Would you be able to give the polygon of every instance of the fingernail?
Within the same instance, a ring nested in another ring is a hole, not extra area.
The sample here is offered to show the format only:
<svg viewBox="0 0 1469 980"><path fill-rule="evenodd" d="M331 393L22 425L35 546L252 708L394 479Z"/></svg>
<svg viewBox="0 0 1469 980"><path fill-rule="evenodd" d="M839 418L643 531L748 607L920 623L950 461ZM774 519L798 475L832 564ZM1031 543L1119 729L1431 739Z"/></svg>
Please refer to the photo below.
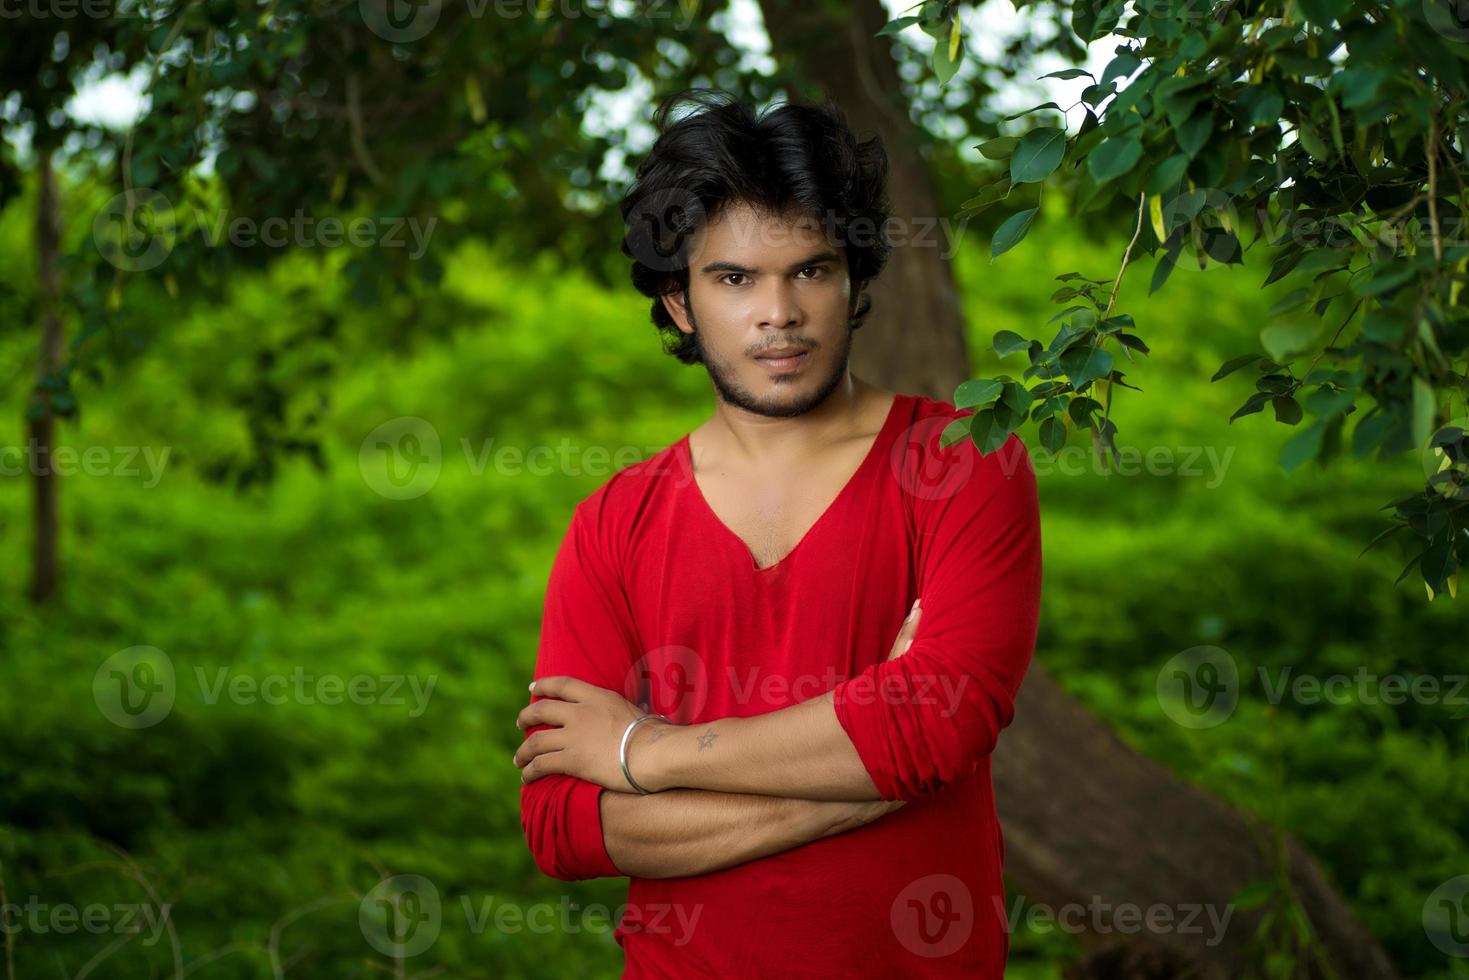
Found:
<svg viewBox="0 0 1469 980"><path fill-rule="evenodd" d="M529 683L528 688L529 691L533 691L535 686L535 682L533 681Z"/></svg>

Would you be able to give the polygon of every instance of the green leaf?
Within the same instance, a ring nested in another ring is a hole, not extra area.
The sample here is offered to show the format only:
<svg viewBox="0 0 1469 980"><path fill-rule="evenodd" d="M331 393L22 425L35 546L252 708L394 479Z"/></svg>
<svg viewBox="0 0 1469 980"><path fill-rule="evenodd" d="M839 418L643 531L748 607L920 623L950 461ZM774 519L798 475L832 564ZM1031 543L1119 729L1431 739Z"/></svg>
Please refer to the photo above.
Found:
<svg viewBox="0 0 1469 980"><path fill-rule="evenodd" d="M918 23L920 18L916 16L907 16L905 17L900 17L889 22L880 30L876 36L897 36L901 31L914 24Z"/></svg>
<svg viewBox="0 0 1469 980"><path fill-rule="evenodd" d="M1004 385L1000 381L985 379L965 381L956 389L953 404L958 408L970 408L990 403L999 397Z"/></svg>
<svg viewBox="0 0 1469 980"><path fill-rule="evenodd" d="M1190 159L1187 154L1178 153L1171 156L1155 167L1147 189L1156 197L1172 191L1179 186L1186 172Z"/></svg>
<svg viewBox="0 0 1469 980"><path fill-rule="evenodd" d="M982 455L993 452L1002 446L1012 430L1000 423L992 409L984 409L973 416L971 425L970 438Z"/></svg>
<svg viewBox="0 0 1469 980"><path fill-rule="evenodd" d="M1330 28L1333 20L1344 16L1350 8L1349 0L1301 0L1301 9L1307 19L1322 28Z"/></svg>
<svg viewBox="0 0 1469 980"><path fill-rule="evenodd" d="M1394 428L1401 424L1401 411L1378 410L1364 418L1355 426L1352 439L1352 451L1354 458L1362 459L1380 447Z"/></svg>
<svg viewBox="0 0 1469 980"><path fill-rule="evenodd" d="M1136 136L1129 134L1108 139L1091 152L1087 159L1088 169L1098 184L1103 184L1122 176L1131 171L1141 158L1143 146Z"/></svg>
<svg viewBox="0 0 1469 980"><path fill-rule="evenodd" d="M1043 76L1039 76L1037 80L1053 78L1065 80L1068 80L1084 76L1096 79L1091 73L1085 70L1077 68L1069 68L1049 73Z"/></svg>
<svg viewBox="0 0 1469 980"><path fill-rule="evenodd" d="M1414 445L1418 447L1426 447L1433 431L1433 425L1436 414L1436 397L1433 387L1416 375L1413 379L1412 418L1412 437Z"/></svg>
<svg viewBox="0 0 1469 980"><path fill-rule="evenodd" d="M1278 395L1272 399L1276 420L1284 424L1295 425L1303 419L1303 411L1301 406L1293 397L1286 395Z"/></svg>
<svg viewBox="0 0 1469 980"><path fill-rule="evenodd" d="M1006 159L1012 156L1019 143L1019 137L1000 137L978 145L978 149L985 158L993 160Z"/></svg>
<svg viewBox="0 0 1469 980"><path fill-rule="evenodd" d="M1318 455L1321 449L1325 426L1323 421L1318 420L1296 434L1282 448L1279 461L1285 473L1290 474L1300 466Z"/></svg>
<svg viewBox="0 0 1469 980"><path fill-rule="evenodd" d="M1291 356L1307 349L1319 331L1319 325L1306 322L1277 324L1266 327L1261 333L1260 338L1262 344L1273 360L1279 363L1285 363Z"/></svg>
<svg viewBox="0 0 1469 980"><path fill-rule="evenodd" d="M1189 158L1194 158L1207 142L1214 129L1213 113L1205 112L1188 120L1174 129L1178 145Z"/></svg>
<svg viewBox="0 0 1469 980"><path fill-rule="evenodd" d="M1264 405L1274 397L1273 393L1265 392L1256 392L1250 396L1242 406L1233 413L1228 421L1231 423L1241 417L1262 411Z"/></svg>
<svg viewBox="0 0 1469 980"><path fill-rule="evenodd" d="M996 333L993 342L994 349L999 357L1003 358L1019 351L1024 350L1029 346L1030 341L1013 331L1003 330Z"/></svg>
<svg viewBox="0 0 1469 980"><path fill-rule="evenodd" d="M1112 367L1112 355L1102 348L1090 345L1082 345L1068 350L1060 359L1060 366L1072 382L1073 389L1078 391L1091 382L1108 374Z"/></svg>
<svg viewBox="0 0 1469 980"><path fill-rule="evenodd" d="M1003 392L1000 400L1006 406L1022 421L1025 417L1034 401L1034 397L1024 385L1014 382L1004 384Z"/></svg>
<svg viewBox="0 0 1469 980"><path fill-rule="evenodd" d="M1002 117L1003 121L1009 121L1039 110L1050 108L1060 111L1060 107L1054 102L1047 102L1008 116Z"/></svg>
<svg viewBox="0 0 1469 980"><path fill-rule="evenodd" d="M1041 443L1046 450L1053 454L1057 452L1066 444L1067 432L1065 425L1055 417L1045 418L1040 426L1039 435Z"/></svg>
<svg viewBox="0 0 1469 980"><path fill-rule="evenodd" d="M1007 174L997 180L983 187L978 194L963 203L960 209L960 217L967 217L980 212L998 201L1008 198L1012 185Z"/></svg>
<svg viewBox="0 0 1469 980"><path fill-rule="evenodd" d="M1016 213L1010 217L997 228L991 246L991 262L1019 243L1025 236L1033 219L1038 212L1039 208L1029 208Z"/></svg>
<svg viewBox="0 0 1469 980"><path fill-rule="evenodd" d="M1144 341L1140 338L1133 334L1125 333L1118 333L1117 340L1125 347L1136 350L1145 355L1151 352Z"/></svg>
<svg viewBox="0 0 1469 980"><path fill-rule="evenodd" d="M1101 79L1101 83L1105 84L1117 78L1129 76L1138 68L1141 63L1140 59L1134 54L1129 51L1123 50L1108 64Z"/></svg>
<svg viewBox="0 0 1469 980"><path fill-rule="evenodd" d="M963 57L962 42L959 46L959 50L955 51L953 43L936 43L932 55L932 66L941 87L945 85L956 73ZM954 24L957 31L959 21L955 18ZM954 51L953 56L949 54Z"/></svg>
<svg viewBox="0 0 1469 980"><path fill-rule="evenodd" d="M945 448L968 437L970 433L971 417L967 415L951 421L940 434L939 444L941 448Z"/></svg>
<svg viewBox="0 0 1469 980"><path fill-rule="evenodd" d="M1057 169L1064 157L1065 145L1065 130L1053 127L1039 127L1023 135L1011 158L1010 175L1014 184L1043 181Z"/></svg>

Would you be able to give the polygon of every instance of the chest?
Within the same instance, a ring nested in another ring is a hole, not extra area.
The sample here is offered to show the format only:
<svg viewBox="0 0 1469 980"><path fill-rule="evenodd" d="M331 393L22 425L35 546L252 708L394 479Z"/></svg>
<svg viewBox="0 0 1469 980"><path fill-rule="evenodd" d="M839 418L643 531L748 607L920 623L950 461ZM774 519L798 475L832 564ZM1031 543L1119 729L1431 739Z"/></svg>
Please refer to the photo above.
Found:
<svg viewBox="0 0 1469 980"><path fill-rule="evenodd" d="M768 473L702 471L696 478L708 508L729 533L744 544L756 569L765 569L784 561L836 503L863 461L859 446L856 451L840 452Z"/></svg>

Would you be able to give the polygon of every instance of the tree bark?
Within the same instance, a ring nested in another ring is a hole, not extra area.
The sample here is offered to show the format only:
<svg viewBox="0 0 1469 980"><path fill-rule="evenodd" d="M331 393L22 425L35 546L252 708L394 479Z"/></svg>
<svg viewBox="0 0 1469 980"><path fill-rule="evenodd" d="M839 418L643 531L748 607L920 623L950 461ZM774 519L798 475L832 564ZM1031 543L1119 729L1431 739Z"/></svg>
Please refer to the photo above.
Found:
<svg viewBox="0 0 1469 980"><path fill-rule="evenodd" d="M55 417L47 381L59 371L63 360L64 340L61 304L60 259L60 210L52 150L44 149L39 152L39 185L36 228L39 309L41 335L34 393L27 413L29 442L27 457L32 465L34 524L32 575L29 596L33 603L45 603L56 595L58 580L58 538L59 534L58 489L52 458Z"/></svg>
<svg viewBox="0 0 1469 980"><path fill-rule="evenodd" d="M1063 690L1037 660L1023 684L1013 724L1004 734L992 761L998 807L1006 838L1006 870L1030 900L1056 912L1068 907L1112 909L1098 916L1102 928L1080 939L1098 950L1130 930L1114 916L1119 905L1167 909L1177 927L1148 932L1134 961L1151 966L1108 971L1099 956L1075 976L1182 975L1175 965L1187 961L1199 977L1231 978L1242 974L1260 913L1233 910L1219 942L1211 943L1207 919L1200 932L1184 932L1182 919L1195 906L1225 915L1235 894L1248 883L1273 877L1270 849L1261 847L1259 824L1129 747ZM811 85L804 97L831 96L842 106L860 139L871 132L881 136L890 160L890 192L896 216L908 222L939 217L932 179L920 154L888 39L875 36L888 18L878 0L856 0L848 6L761 0L773 52ZM886 388L950 400L957 385L970 377L962 316L947 250L915 245L895 248L891 263L874 290L875 307L854 346L852 372ZM1287 842L1291 879L1326 954L1341 975L1359 979L1396 977L1394 967L1308 853L1292 839Z"/></svg>

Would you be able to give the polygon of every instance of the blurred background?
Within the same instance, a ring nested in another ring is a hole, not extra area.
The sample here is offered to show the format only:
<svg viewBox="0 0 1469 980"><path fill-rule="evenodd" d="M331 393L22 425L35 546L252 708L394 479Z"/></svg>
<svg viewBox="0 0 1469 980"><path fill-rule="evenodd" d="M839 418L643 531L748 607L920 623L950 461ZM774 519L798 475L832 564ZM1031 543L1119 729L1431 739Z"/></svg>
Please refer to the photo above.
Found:
<svg viewBox="0 0 1469 980"><path fill-rule="evenodd" d="M0 559L0 876L7 977L617 977L623 960L611 934L626 881L559 882L537 871L520 829L515 715L526 702L547 572L574 505L622 467L670 445L713 411L708 376L663 354L644 299L628 285L618 198L652 140L657 101L689 85L713 86L760 102L830 93L859 130L885 136L900 212L928 230L896 255L856 349L853 372L885 386L951 400L958 382L1007 370L991 346L996 332L1041 330L1066 271L1111 283L1133 229L1130 204L1073 214L1065 171L998 208L959 217L997 167L975 148L1022 125L1004 117L1049 101L1068 106L1084 81L1040 75L1107 62L1116 41L1080 45L1053 10L991 2L961 9L973 57L940 86L931 35L919 24L878 36L901 3L589 2L447 4L12 1L0 26ZM1007 834L1013 977L1182 975L1117 951L1143 944L1197 950L1210 934L1138 935L1103 912L1056 921L1061 908L1147 902L1177 876L1228 884L1229 942L1260 976L1308 975L1339 915L1404 976L1469 977L1469 916L1435 932L1434 913L1469 894L1469 750L1463 602L1429 601L1389 547L1358 554L1385 525L1378 508L1423 481L1419 456L1280 469L1289 430L1260 414L1229 421L1249 385L1210 377L1228 358L1258 350L1260 325L1282 293L1261 247L1235 265L1181 266L1151 295L1147 262L1123 279L1119 304L1146 326L1151 352L1130 365L1110 411L1132 465L1106 473L1080 434L1058 455L1033 452L1042 498L1045 581L1034 696L1077 709L1112 734L1104 744L1067 727L1002 737L996 779ZM1038 769L1004 772L1007 746L1059 757L1096 745L1149 768L1093 771L1087 793ZM1259 831L1261 865L1237 867L1190 815L1218 808ZM1024 244L991 261L994 230L1025 196L1041 209ZM1270 869L1290 839L1311 856L1309 884ZM1076 854L1068 820L1128 828ZM1179 671L1225 696L1193 712Z"/></svg>

